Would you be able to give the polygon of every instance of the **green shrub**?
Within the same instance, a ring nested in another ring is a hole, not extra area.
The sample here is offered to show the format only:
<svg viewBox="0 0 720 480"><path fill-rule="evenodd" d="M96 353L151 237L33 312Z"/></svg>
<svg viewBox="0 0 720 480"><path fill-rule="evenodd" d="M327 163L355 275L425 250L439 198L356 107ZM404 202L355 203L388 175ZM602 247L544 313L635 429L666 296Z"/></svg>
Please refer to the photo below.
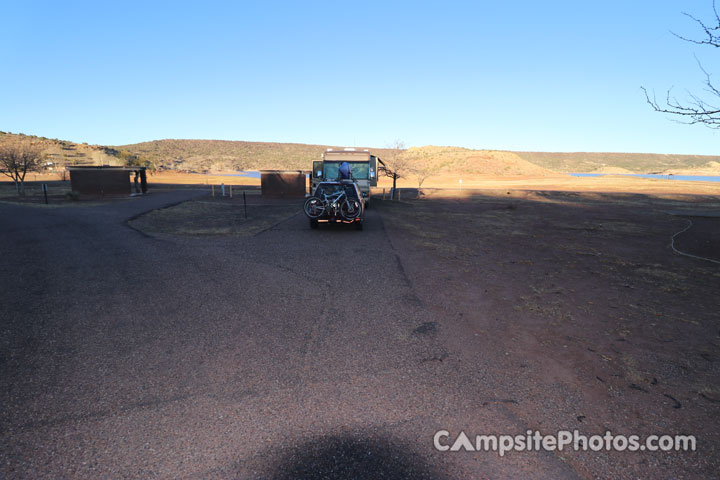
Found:
<svg viewBox="0 0 720 480"><path fill-rule="evenodd" d="M74 191L69 191L71 192L67 192L65 196L67 200L73 201L77 201L81 198L80 197L79 193Z"/></svg>

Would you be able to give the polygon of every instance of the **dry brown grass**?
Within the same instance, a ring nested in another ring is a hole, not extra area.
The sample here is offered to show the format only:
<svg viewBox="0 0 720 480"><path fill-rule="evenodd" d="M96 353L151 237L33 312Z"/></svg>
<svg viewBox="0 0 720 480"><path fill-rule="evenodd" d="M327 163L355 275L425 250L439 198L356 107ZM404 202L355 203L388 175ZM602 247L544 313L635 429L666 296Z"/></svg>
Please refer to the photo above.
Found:
<svg viewBox="0 0 720 480"><path fill-rule="evenodd" d="M300 205L249 205L247 211L249 215L246 219L242 204L222 201L210 201L196 200L182 203L172 207L152 211L130 222L133 227L150 234L163 234L189 236L212 236L225 235L252 236L300 212Z"/></svg>
<svg viewBox="0 0 720 480"><path fill-rule="evenodd" d="M172 171L164 171L154 173L148 176L148 182L150 186L157 185L175 184L182 185L214 185L218 187L222 184L237 186L241 185L246 186L260 186L260 179L247 177L233 176L217 174L197 174Z"/></svg>
<svg viewBox="0 0 720 480"><path fill-rule="evenodd" d="M610 193L669 195L720 195L720 182L708 182L686 181L619 176L587 177L574 177L567 175L525 176L500 176L444 174L428 178L423 185L423 192L429 197L447 197L464 198L476 195L478 189L505 193L509 191L512 196L529 191L552 191ZM398 188L417 188L417 182L413 177L399 179ZM381 177L377 191L381 193L384 187L388 192L393 181ZM432 189L451 189L444 191L436 191ZM458 182L462 178L462 185Z"/></svg>

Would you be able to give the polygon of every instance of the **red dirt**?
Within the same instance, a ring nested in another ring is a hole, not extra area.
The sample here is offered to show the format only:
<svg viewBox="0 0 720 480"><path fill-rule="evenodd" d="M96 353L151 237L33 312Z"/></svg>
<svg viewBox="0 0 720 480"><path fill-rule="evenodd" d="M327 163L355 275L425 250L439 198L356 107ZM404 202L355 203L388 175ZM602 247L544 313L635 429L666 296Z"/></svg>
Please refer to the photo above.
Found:
<svg viewBox="0 0 720 480"><path fill-rule="evenodd" d="M717 294L720 289L719 265L676 255L670 248L670 237L687 226L687 220L664 212L681 208L718 211L719 197L661 197L645 195L552 192L488 191L464 198L435 198L399 204L381 203L380 209L393 243L416 290L434 312L446 342L476 366L498 397L511 400L505 405L527 428L549 433L577 429L585 435L603 434L606 430L623 434L690 434L698 437L698 452L636 453L556 452L582 476L598 478L710 478L720 466L720 440L715 420L720 412L720 318L717 312ZM720 260L720 218L702 218L677 241L688 252Z"/></svg>

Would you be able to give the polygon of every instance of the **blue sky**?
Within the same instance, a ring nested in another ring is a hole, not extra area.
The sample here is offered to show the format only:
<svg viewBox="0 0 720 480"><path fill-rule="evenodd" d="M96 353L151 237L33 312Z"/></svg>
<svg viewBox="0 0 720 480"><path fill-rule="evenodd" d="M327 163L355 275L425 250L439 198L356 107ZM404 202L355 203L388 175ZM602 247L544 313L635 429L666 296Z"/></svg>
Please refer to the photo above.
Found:
<svg viewBox="0 0 720 480"><path fill-rule="evenodd" d="M717 52L679 40L669 32L698 37L700 32L682 11L710 20L712 13L711 0L582 2L572 1L313 2L297 2L52 2L8 1L3 5L0 62L0 130L99 144L116 145L165 138L195 138L382 147L399 138L409 145L452 145L473 148L542 151L606 151L717 154L718 132L704 127L678 124L649 108L639 87L643 86L663 97L671 86L680 98L686 90L702 92L704 78L695 57L710 71L720 75Z"/></svg>

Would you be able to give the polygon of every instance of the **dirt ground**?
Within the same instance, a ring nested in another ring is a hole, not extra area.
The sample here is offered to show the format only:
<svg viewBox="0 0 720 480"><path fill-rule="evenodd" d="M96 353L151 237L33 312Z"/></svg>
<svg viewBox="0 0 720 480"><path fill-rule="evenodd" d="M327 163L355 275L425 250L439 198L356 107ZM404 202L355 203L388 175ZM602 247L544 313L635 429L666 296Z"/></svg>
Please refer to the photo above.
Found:
<svg viewBox="0 0 720 480"><path fill-rule="evenodd" d="M260 185L260 179L256 178L226 175L221 174L212 174L206 175L202 174L186 173L175 171L164 171L160 172L148 172L148 181L150 184L181 185L219 185L223 183L227 185ZM35 182L61 181L63 177L61 173L39 172L32 172L27 174L26 182ZM65 178L69 180L69 175L66 174ZM229 173L237 173L235 172L226 172Z"/></svg>
<svg viewBox="0 0 720 480"><path fill-rule="evenodd" d="M720 411L720 319L717 306L720 289L720 264L674 254L670 246L672 236L692 223L691 228L674 238L677 250L720 261L720 218L669 215L668 211L716 215L720 212L720 197L708 196L494 190L451 195L438 191L414 201L376 203L415 290L437 316L444 340L490 375L485 379L505 402L505 406L530 428L549 433L578 429L585 434L617 433L642 435L691 434L698 437L698 452L661 454L565 452L559 455L585 478L711 478L720 466L720 436L716 420Z"/></svg>
<svg viewBox="0 0 720 480"><path fill-rule="evenodd" d="M422 185L423 190L442 189L453 189L453 196L465 196L471 194L474 189L494 190L511 189L554 191L645 193L670 194L697 194L720 195L720 182L683 181L662 179L652 179L614 175L598 177L576 177L560 174L541 176L485 176L481 175L461 176L446 174L428 178ZM418 188L417 178L409 177L398 181L398 188ZM384 187L388 193L392 183L390 179L383 177L378 184L379 193Z"/></svg>
<svg viewBox="0 0 720 480"><path fill-rule="evenodd" d="M428 178L422 184L423 189L456 189L460 192L475 189L524 189L560 191L634 192L639 193L677 193L720 195L720 182L693 182L659 179L650 179L620 176L586 177L573 177L569 175L560 174L541 176L502 176L474 175L460 176L449 174L444 174ZM227 185L260 186L260 178L217 175L202 175L166 171L149 175L149 185L166 186L171 184L196 185ZM397 188L418 188L418 178L409 176L398 181ZM384 188L388 193L392 185L392 180L387 177L380 177L375 193L381 194Z"/></svg>
<svg viewBox="0 0 720 480"><path fill-rule="evenodd" d="M255 235L301 212L303 199L268 198L253 192L245 195L235 195L232 199L228 197L204 197L148 213L132 219L129 223L133 228L156 236L163 235L211 236L222 235L248 236Z"/></svg>
<svg viewBox="0 0 720 480"><path fill-rule="evenodd" d="M569 175L558 174L541 176L498 176L476 175L461 176L444 174L428 178L422 184L423 191L430 193L435 189L451 190L454 197L472 195L473 190L479 189L500 191L511 189L553 191L594 192L618 192L622 193L657 194L720 195L720 182L684 181L661 179L652 179L614 175L598 177L573 177ZM149 173L148 180L149 188L162 191L167 189L190 188L215 189L219 195L220 185L225 184L228 191L231 186L236 187L235 191L260 189L260 178L245 177L216 174L205 175L168 171ZM26 180L27 202L41 202L41 183L48 183L50 190L50 197L57 203L64 200L64 195L71 190L69 180L62 181L58 174L42 173L44 174L30 173ZM378 187L373 188L373 193L378 196L389 195L393 181L387 177L379 177ZM0 199L11 200L15 193L14 185L10 182L0 180ZM418 189L418 179L411 176L397 180L397 188Z"/></svg>
<svg viewBox="0 0 720 480"><path fill-rule="evenodd" d="M603 177L586 179L556 178L477 180L478 188L449 189L402 190L400 202L383 201L380 188L367 215L365 231L327 228L312 231L299 210L303 199L282 201L248 194L248 219L240 198L212 198L200 189L186 190L151 183L150 195L79 208L50 208L0 201L4 232L3 287L8 293L2 323L0 463L7 478L299 478L293 472L316 469L303 478L323 478L316 466L346 456L353 462L376 456L380 464L419 466L418 457L451 478L555 478L713 478L720 467L720 316L717 310L720 273L720 258L720 193L716 184ZM546 434L577 429L583 434L696 435L697 452L513 452L505 457L468 451L447 455L435 452L429 439L440 427L475 434L518 434L529 428ZM398 435L400 448L368 450L368 443L337 434L360 426L374 436ZM255 475L289 452L288 476ZM336 281L352 274L363 284L337 300ZM419 453L401 457L408 444Z"/></svg>
<svg viewBox="0 0 720 480"><path fill-rule="evenodd" d="M406 200L396 203L375 198L373 208L377 209L414 291L430 309L449 352L460 352L465 361L476 365L507 410L529 428L547 433L577 429L585 435L612 433L631 435L676 434L697 435L698 452L646 453L563 453L559 456L583 477L648 477L648 472L674 475L680 471L697 478L708 477L720 464L720 436L713 420L720 412L720 316L716 310L720 281L720 255L720 196L679 193L622 193L500 189L489 190L466 189L462 191L427 189L417 199L409 200L415 192L405 191ZM252 235L296 213L296 206L252 195L249 221L240 214L238 199L200 199L140 217L131 224L146 231L179 235ZM708 259L691 258L672 251L671 244L680 252ZM224 227L230 217L236 224Z"/></svg>

